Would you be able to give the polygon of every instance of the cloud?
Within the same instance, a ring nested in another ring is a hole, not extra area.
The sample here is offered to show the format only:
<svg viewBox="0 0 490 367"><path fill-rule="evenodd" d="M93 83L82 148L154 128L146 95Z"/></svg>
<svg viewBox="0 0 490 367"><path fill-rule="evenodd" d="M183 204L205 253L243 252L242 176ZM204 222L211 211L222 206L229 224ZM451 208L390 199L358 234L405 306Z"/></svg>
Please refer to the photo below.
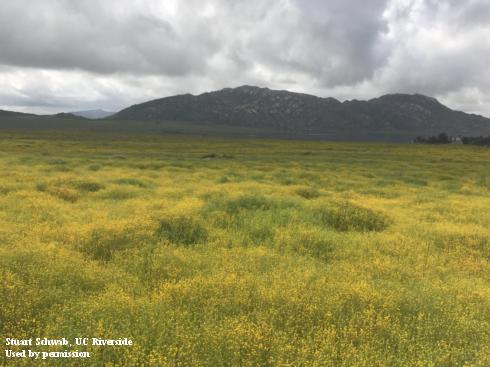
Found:
<svg viewBox="0 0 490 367"><path fill-rule="evenodd" d="M388 17L392 17L390 35L393 39L398 41L391 51L388 63L378 74L376 81L383 88L391 91L398 90L410 92L419 92L432 95L442 95L469 88L486 88L490 80L490 76L486 67L488 55L490 51L490 25L474 23L468 15L478 11L485 11L490 12L490 5L480 1L470 1L465 6L463 2L426 0L428 1L412 1L406 7L404 15L401 19L397 19L397 14L400 10L400 4L394 5L388 11Z"/></svg>
<svg viewBox="0 0 490 367"><path fill-rule="evenodd" d="M490 48L490 3L485 0L371 0L368 4L362 0L235 0L114 0L3 0L0 5L0 106L33 111L103 108L118 109L134 103L171 94L190 92L194 93L247 83L341 98L370 98L389 92L423 93L435 96L457 108L490 115L490 73L486 64Z"/></svg>
<svg viewBox="0 0 490 367"><path fill-rule="evenodd" d="M193 26L186 27L185 32L178 30L186 24L176 22L163 8L158 11L156 1L142 2L134 2L123 0L115 2L97 1L42 0L34 2L26 0L6 1L1 3L0 42L1 47L0 62L9 65L32 67L56 70L70 70L77 69L102 74L112 74L117 72L143 74L185 75L190 72L196 72L204 67L202 61L213 54L217 46L203 33L196 31ZM196 16L195 23L202 23L202 19Z"/></svg>

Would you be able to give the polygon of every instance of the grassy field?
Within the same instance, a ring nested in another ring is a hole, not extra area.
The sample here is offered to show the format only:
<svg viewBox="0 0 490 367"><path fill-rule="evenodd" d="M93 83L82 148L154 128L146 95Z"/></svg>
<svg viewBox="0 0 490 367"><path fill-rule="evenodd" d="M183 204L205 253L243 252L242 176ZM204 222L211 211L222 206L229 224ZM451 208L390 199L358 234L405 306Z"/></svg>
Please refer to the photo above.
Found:
<svg viewBox="0 0 490 367"><path fill-rule="evenodd" d="M189 366L490 366L490 149L461 146L446 146L207 139L176 137L136 137L64 133L1 133L0 138L0 334L1 338L66 337L132 338L135 346L72 348L92 352L90 361L71 359L38 361L1 358L4 365Z"/></svg>

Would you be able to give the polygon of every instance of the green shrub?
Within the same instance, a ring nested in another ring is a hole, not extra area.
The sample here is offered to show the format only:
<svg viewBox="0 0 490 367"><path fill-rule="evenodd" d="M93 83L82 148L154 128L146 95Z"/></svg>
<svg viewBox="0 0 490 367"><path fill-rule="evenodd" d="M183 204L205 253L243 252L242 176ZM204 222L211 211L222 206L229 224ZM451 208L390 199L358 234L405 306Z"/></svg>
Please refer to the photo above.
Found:
<svg viewBox="0 0 490 367"><path fill-rule="evenodd" d="M312 199L316 198L320 196L320 193L315 188L307 187L303 187L305 188L300 188L296 190L296 194L306 199Z"/></svg>
<svg viewBox="0 0 490 367"><path fill-rule="evenodd" d="M105 199L118 201L119 200L126 200L134 198L138 196L138 193L133 191L120 190L114 189L116 190L112 190L105 192L104 192L102 197Z"/></svg>
<svg viewBox="0 0 490 367"><path fill-rule="evenodd" d="M55 180L57 181L45 182L40 182L36 184L36 188L38 191L47 193L62 200L70 202L75 202L79 200L84 192L96 192L104 188L103 185L96 182L88 181L66 180Z"/></svg>
<svg viewBox="0 0 490 367"><path fill-rule="evenodd" d="M236 199L232 199L225 202L224 207L225 211L229 213L236 213L242 210L251 210L255 211L260 210L268 210L272 208L274 204L272 201L262 196L249 195L245 196L242 196Z"/></svg>
<svg viewBox="0 0 490 367"><path fill-rule="evenodd" d="M334 206L322 208L317 212L318 217L320 220L321 224L331 227L339 231L357 231L361 232L374 231L381 231L385 229L389 226L389 221L386 216L371 209L362 207L347 202L343 202Z"/></svg>
<svg viewBox="0 0 490 367"><path fill-rule="evenodd" d="M96 192L104 188L104 185L100 184L96 182L85 181L83 182L77 182L75 185L75 187L81 191L90 192Z"/></svg>
<svg viewBox="0 0 490 367"><path fill-rule="evenodd" d="M101 228L99 228L92 231L87 241L85 241L78 245L78 250L93 259L106 262L111 260L116 252L128 248L136 242L131 230L119 231Z"/></svg>
<svg viewBox="0 0 490 367"><path fill-rule="evenodd" d="M101 168L101 166L97 164L93 164L89 166L88 165L88 169L92 171L99 171Z"/></svg>
<svg viewBox="0 0 490 367"><path fill-rule="evenodd" d="M133 178L122 178L114 181L114 183L116 183L122 185L127 185L134 186L142 188L144 188L148 187L148 184L141 180Z"/></svg>
<svg viewBox="0 0 490 367"><path fill-rule="evenodd" d="M80 196L79 192L73 189L66 187L56 187L49 191L51 195L52 195L61 199L65 201L73 203L79 200Z"/></svg>
<svg viewBox="0 0 490 367"><path fill-rule="evenodd" d="M46 192L47 190L47 184L43 182L39 183L36 184L36 189L41 192Z"/></svg>
<svg viewBox="0 0 490 367"><path fill-rule="evenodd" d="M332 238L326 233L319 229L299 228L295 228L293 231L291 229L279 232L277 237L275 240L275 247L281 250L291 251L300 255L313 257L323 261L330 259L335 249L335 243L333 238Z"/></svg>
<svg viewBox="0 0 490 367"><path fill-rule="evenodd" d="M161 219L157 233L157 235L167 239L174 244L191 245L201 243L206 241L208 236L207 230L202 226L200 222L192 218L181 216L176 217L170 217Z"/></svg>
<svg viewBox="0 0 490 367"><path fill-rule="evenodd" d="M53 165L65 165L69 163L65 160L61 159L51 159L47 161L48 164Z"/></svg>

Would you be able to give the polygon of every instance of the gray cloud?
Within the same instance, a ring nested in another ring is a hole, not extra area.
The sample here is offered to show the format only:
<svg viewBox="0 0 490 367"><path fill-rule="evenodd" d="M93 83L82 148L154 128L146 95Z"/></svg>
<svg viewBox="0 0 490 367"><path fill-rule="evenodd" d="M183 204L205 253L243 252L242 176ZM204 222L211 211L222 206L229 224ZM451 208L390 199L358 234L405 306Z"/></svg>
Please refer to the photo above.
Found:
<svg viewBox="0 0 490 367"><path fill-rule="evenodd" d="M122 72L131 73L181 75L202 69L204 61L214 53L218 45L201 33L189 26L185 32L180 32L164 17L154 13L149 6L137 8L137 2L119 1L112 6L106 1L97 1L43 0L34 2L26 0L5 1L1 3L0 43L1 47L0 62L11 65L52 69L77 69L100 73L111 73ZM197 24L203 20L196 19ZM176 24L180 27L185 24Z"/></svg>
<svg viewBox="0 0 490 367"><path fill-rule="evenodd" d="M425 1L412 1L401 13L405 15L400 19L396 14L391 24L391 36L398 41L391 51L389 60L385 67L379 71L375 82L381 90L396 91L418 92L442 97L453 94L459 90L477 89L485 90L490 82L490 77L487 66L490 49L490 24L479 24L468 15L477 11L481 12L490 11L490 3L483 1L458 2L451 0L443 1L427 0ZM394 6L391 10L395 9L394 14L401 9Z"/></svg>
<svg viewBox="0 0 490 367"><path fill-rule="evenodd" d="M490 73L487 66L490 52L490 3L486 0L373 0L368 2L361 0L235 0L114 0L3 0L0 5L0 107L27 110L35 112L99 107L117 109L133 103L176 93L190 92L197 93L212 89L248 83L342 98L369 98L388 92L417 92L436 96L453 107L490 115Z"/></svg>

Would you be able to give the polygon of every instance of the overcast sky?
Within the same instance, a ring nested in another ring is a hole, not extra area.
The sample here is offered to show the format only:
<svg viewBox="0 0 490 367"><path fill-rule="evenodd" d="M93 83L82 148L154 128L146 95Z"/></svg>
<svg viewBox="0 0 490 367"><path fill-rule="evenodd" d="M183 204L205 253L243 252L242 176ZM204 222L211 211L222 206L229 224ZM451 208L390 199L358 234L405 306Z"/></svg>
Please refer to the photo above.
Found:
<svg viewBox="0 0 490 367"><path fill-rule="evenodd" d="M490 116L490 0L173 0L0 0L0 108L41 113L99 108L115 110L146 100L181 93L196 93L248 84L335 97L339 99L367 99L394 92L419 93L434 96L452 108Z"/></svg>

